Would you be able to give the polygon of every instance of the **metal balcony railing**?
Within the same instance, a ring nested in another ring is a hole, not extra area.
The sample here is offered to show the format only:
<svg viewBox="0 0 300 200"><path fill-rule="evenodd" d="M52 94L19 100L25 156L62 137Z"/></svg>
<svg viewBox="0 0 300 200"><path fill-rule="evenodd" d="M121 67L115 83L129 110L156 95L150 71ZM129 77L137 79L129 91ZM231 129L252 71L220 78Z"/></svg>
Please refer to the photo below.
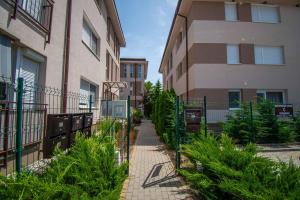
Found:
<svg viewBox="0 0 300 200"><path fill-rule="evenodd" d="M47 34L47 41L45 42L49 43L50 42L51 32L52 19L53 11L53 7L54 1L52 0L5 0L7 3L13 7L13 12L11 18L16 19L17 14L20 13L20 14L34 25Z"/></svg>

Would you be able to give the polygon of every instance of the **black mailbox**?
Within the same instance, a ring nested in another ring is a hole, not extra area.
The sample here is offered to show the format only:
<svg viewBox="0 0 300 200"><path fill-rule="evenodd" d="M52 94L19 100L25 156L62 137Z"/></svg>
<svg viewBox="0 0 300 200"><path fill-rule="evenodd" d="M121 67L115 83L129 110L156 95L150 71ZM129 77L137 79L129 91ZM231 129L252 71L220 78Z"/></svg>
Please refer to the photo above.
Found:
<svg viewBox="0 0 300 200"><path fill-rule="evenodd" d="M86 113L84 119L84 128L87 128L92 126L93 118L93 113Z"/></svg>
<svg viewBox="0 0 300 200"><path fill-rule="evenodd" d="M75 114L73 115L72 116L72 130L73 132L83 128L83 126L84 114Z"/></svg>
<svg viewBox="0 0 300 200"><path fill-rule="evenodd" d="M71 119L69 115L48 115L47 120L47 127L46 138L52 138L56 137L60 135L67 134L69 131L70 133L71 123Z"/></svg>
<svg viewBox="0 0 300 200"><path fill-rule="evenodd" d="M51 158L53 155L54 150L57 145L63 150L66 150L68 147L68 139L67 135L63 135L50 139L45 139L43 142L43 157L46 158Z"/></svg>
<svg viewBox="0 0 300 200"><path fill-rule="evenodd" d="M69 138L68 137L69 142L68 140L68 146L69 148L72 147L72 146L75 142L76 133L78 132L70 132L68 136Z"/></svg>
<svg viewBox="0 0 300 200"><path fill-rule="evenodd" d="M82 130L83 135L86 137L91 137L91 127L87 128L86 128Z"/></svg>

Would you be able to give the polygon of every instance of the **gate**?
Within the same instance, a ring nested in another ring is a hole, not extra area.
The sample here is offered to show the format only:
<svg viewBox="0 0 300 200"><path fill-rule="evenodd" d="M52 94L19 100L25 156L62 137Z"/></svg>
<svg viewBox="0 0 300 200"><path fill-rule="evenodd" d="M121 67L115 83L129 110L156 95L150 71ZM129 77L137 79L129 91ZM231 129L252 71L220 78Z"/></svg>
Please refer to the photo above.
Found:
<svg viewBox="0 0 300 200"><path fill-rule="evenodd" d="M181 99L177 95L176 99L175 110L176 121L175 119L176 137L176 144L175 148L176 152L176 169L180 169L186 161L184 155L181 155L181 144L187 144L191 142L194 135L200 134L201 131L207 136L207 106L206 95L202 98L197 99L193 99L188 101Z"/></svg>

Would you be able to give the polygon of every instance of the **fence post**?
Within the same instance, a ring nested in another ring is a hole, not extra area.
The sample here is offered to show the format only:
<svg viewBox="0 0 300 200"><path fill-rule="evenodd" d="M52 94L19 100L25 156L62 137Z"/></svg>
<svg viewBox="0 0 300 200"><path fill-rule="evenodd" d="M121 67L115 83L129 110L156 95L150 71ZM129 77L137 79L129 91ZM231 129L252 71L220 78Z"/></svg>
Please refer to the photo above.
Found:
<svg viewBox="0 0 300 200"><path fill-rule="evenodd" d="M204 125L205 137L207 137L207 98L208 97L204 96Z"/></svg>
<svg viewBox="0 0 300 200"><path fill-rule="evenodd" d="M89 113L93 112L92 111L92 95L89 95Z"/></svg>
<svg viewBox="0 0 300 200"><path fill-rule="evenodd" d="M24 79L22 78L18 78L17 85L17 107L16 126L16 172L19 173L21 172L22 162L22 114L23 96L23 87Z"/></svg>
<svg viewBox="0 0 300 200"><path fill-rule="evenodd" d="M176 122L175 126L176 130L176 169L180 169L180 142L179 125L179 98L177 95L176 97L175 111L176 115Z"/></svg>
<svg viewBox="0 0 300 200"><path fill-rule="evenodd" d="M127 105L127 156L128 168L127 172L129 175L129 166L130 154L129 156L130 150L130 135L131 123L130 108L131 103L130 100L130 96L128 96Z"/></svg>
<svg viewBox="0 0 300 200"><path fill-rule="evenodd" d="M256 140L255 136L256 138L255 133L253 127L253 105L251 100L249 104L250 114L251 127L252 141L253 142L255 143L256 141L254 140Z"/></svg>

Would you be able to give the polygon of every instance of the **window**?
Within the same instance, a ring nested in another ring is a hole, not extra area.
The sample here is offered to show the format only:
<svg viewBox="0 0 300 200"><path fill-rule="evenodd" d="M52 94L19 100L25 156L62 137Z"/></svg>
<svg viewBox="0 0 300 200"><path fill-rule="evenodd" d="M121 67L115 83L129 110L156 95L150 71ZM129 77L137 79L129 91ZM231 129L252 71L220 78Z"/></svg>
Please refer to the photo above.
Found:
<svg viewBox="0 0 300 200"><path fill-rule="evenodd" d="M177 45L176 49L178 50L182 42L183 38L183 32L181 31L178 36L177 40L177 44L176 47Z"/></svg>
<svg viewBox="0 0 300 200"><path fill-rule="evenodd" d="M241 92L238 90L231 90L233 91L229 91L229 109L238 109L240 106L241 96Z"/></svg>
<svg viewBox="0 0 300 200"><path fill-rule="evenodd" d="M237 45L232 44L228 44L227 47L227 63L230 64L240 64L239 46Z"/></svg>
<svg viewBox="0 0 300 200"><path fill-rule="evenodd" d="M182 67L182 63L180 63L177 69L177 81L182 75L183 71Z"/></svg>
<svg viewBox="0 0 300 200"><path fill-rule="evenodd" d="M98 0L96 1L101 11L102 13L104 9L104 4L103 0Z"/></svg>
<svg viewBox="0 0 300 200"><path fill-rule="evenodd" d="M132 64L128 65L130 66L130 78L134 78L134 65Z"/></svg>
<svg viewBox="0 0 300 200"><path fill-rule="evenodd" d="M80 91L81 99L80 97L79 107L82 108L88 108L89 106L89 100L90 94L92 97L92 102L91 106L94 108L95 107L96 97L97 86L94 85L82 79L80 81Z"/></svg>
<svg viewBox="0 0 300 200"><path fill-rule="evenodd" d="M226 2L225 5L225 17L226 21L237 21L237 8L236 3L232 3Z"/></svg>
<svg viewBox="0 0 300 200"><path fill-rule="evenodd" d="M284 64L283 47L277 47L259 46L255 46L255 64L265 64L276 65L280 65Z"/></svg>
<svg viewBox="0 0 300 200"><path fill-rule="evenodd" d="M126 64L122 64L121 68L122 67L123 68L123 72L122 76L125 78L127 78L127 65Z"/></svg>
<svg viewBox="0 0 300 200"><path fill-rule="evenodd" d="M110 55L107 51L106 56L106 80L109 80L110 72Z"/></svg>
<svg viewBox="0 0 300 200"><path fill-rule="evenodd" d="M143 65L139 64L137 70L138 68L137 73L137 78L141 79L142 77L142 66Z"/></svg>
<svg viewBox="0 0 300 200"><path fill-rule="evenodd" d="M258 91L257 92L257 99L258 103L262 101L263 100L269 100L274 103L277 104L284 104L285 102L284 96L284 92L282 91L266 91L260 90Z"/></svg>
<svg viewBox="0 0 300 200"><path fill-rule="evenodd" d="M95 55L98 55L98 39L97 37L88 24L84 19L83 22L83 26L82 39L83 41L90 49Z"/></svg>
<svg viewBox="0 0 300 200"><path fill-rule="evenodd" d="M279 10L277 6L269 5L254 4L251 6L252 14L252 21L255 22L276 23L279 23Z"/></svg>

